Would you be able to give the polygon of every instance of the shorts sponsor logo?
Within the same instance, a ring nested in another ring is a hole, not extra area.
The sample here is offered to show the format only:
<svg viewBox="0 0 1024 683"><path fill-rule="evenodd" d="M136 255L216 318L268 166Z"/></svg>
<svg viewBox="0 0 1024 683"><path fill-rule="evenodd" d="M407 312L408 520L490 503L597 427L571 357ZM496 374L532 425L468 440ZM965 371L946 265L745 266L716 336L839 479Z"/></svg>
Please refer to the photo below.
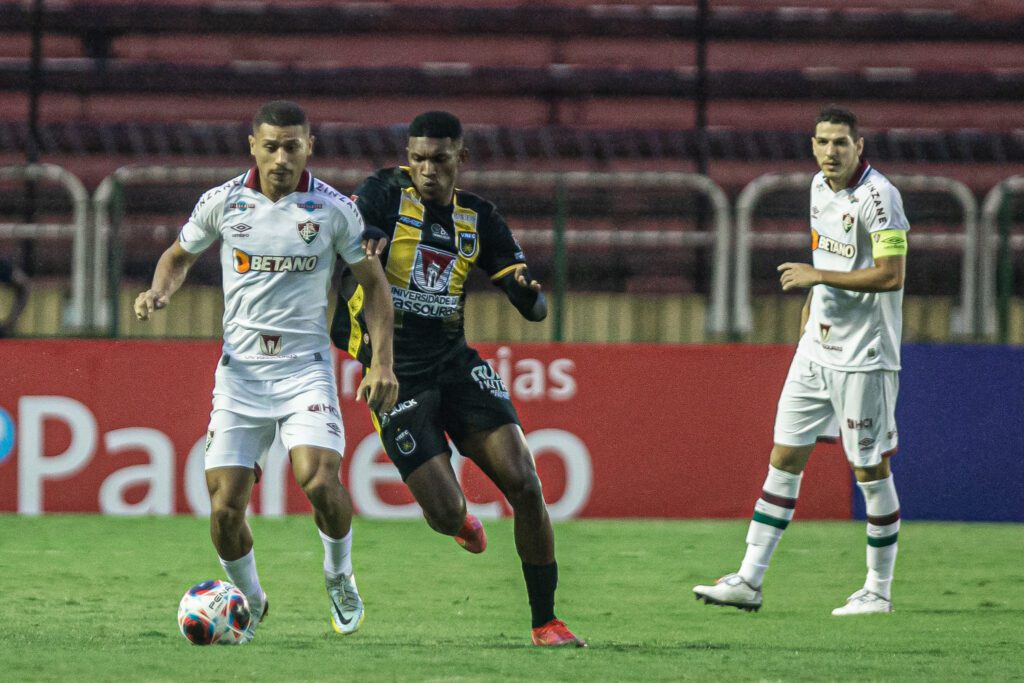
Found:
<svg viewBox="0 0 1024 683"><path fill-rule="evenodd" d="M466 258L472 258L476 254L479 244L478 233L474 232L464 232L458 232L458 249L460 254Z"/></svg>
<svg viewBox="0 0 1024 683"><path fill-rule="evenodd" d="M314 202L311 200L306 200L305 202L297 203L296 202L296 206L301 209L311 212L315 210L323 209L323 204Z"/></svg>
<svg viewBox="0 0 1024 683"><path fill-rule="evenodd" d="M860 450L868 450L872 448L875 444L875 439L873 438L867 437L862 439L858 442L859 444Z"/></svg>
<svg viewBox="0 0 1024 683"><path fill-rule="evenodd" d="M336 416L340 416L337 408L330 404L313 404L307 407L308 412L321 413L328 413Z"/></svg>
<svg viewBox="0 0 1024 683"><path fill-rule="evenodd" d="M336 423L330 422L325 425L329 431L336 436L341 436L342 432L340 425Z"/></svg>
<svg viewBox="0 0 1024 683"><path fill-rule="evenodd" d="M297 228L300 236L306 244L310 244L318 236L320 229L320 225L312 220L308 220L302 223L298 223Z"/></svg>
<svg viewBox="0 0 1024 683"><path fill-rule="evenodd" d="M259 255L250 254L236 248L232 252L235 272L242 274L253 272L311 272L315 270L319 256L293 256Z"/></svg>
<svg viewBox="0 0 1024 683"><path fill-rule="evenodd" d="M275 356L279 355L282 349L282 335L276 335L260 334L259 345L261 354L268 356Z"/></svg>
<svg viewBox="0 0 1024 683"><path fill-rule="evenodd" d="M443 251L419 245L414 260L412 277L413 281L421 291L431 293L440 293L448 290L450 280L456 261L454 255Z"/></svg>
<svg viewBox="0 0 1024 683"><path fill-rule="evenodd" d="M209 430L205 442L204 449L204 453L208 453L213 443L214 435L215 434L214 430Z"/></svg>
<svg viewBox="0 0 1024 683"><path fill-rule="evenodd" d="M416 442L409 430L402 430L395 438L395 442L399 452L405 455L409 455L413 453L416 448Z"/></svg>
<svg viewBox="0 0 1024 683"><path fill-rule="evenodd" d="M847 417L847 425L849 429L871 429L873 426L873 418L853 419Z"/></svg>
<svg viewBox="0 0 1024 683"><path fill-rule="evenodd" d="M389 411L380 415L380 421L381 427L385 427L392 419L402 413L412 409L418 406L418 402L414 399L409 399L409 400L399 403Z"/></svg>
<svg viewBox="0 0 1024 683"><path fill-rule="evenodd" d="M490 393L493 397L509 400L509 393L500 375L486 362L473 368L471 372L471 375L481 389Z"/></svg>
<svg viewBox="0 0 1024 683"><path fill-rule="evenodd" d="M458 309L459 297L441 294L431 294L419 292L392 285L391 289L394 307L398 310L430 318L446 318L455 314Z"/></svg>

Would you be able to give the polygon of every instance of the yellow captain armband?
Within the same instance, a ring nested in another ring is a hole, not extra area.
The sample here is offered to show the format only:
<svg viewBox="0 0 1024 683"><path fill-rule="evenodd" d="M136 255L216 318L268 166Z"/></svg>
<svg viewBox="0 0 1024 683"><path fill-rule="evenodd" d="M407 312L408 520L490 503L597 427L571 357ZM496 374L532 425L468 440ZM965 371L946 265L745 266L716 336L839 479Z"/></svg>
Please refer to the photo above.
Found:
<svg viewBox="0 0 1024 683"><path fill-rule="evenodd" d="M907 231L892 229L875 232L871 234L872 248L872 254L874 258L897 256L905 256L908 251Z"/></svg>

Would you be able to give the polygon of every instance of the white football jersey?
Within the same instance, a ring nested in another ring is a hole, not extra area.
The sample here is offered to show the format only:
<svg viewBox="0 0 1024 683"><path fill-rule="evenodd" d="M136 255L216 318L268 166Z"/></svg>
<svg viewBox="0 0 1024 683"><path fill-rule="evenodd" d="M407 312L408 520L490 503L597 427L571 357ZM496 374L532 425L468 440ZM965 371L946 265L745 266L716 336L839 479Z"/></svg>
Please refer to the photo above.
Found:
<svg viewBox="0 0 1024 683"><path fill-rule="evenodd" d="M903 291L869 293L851 291L823 285L813 287L809 318L798 346L798 353L823 366L843 371L896 370L900 369L900 351ZM847 188L834 192L820 171L812 180L810 218L814 268L846 272L873 267L871 233L883 230L910 230L899 191L881 174L863 160Z"/></svg>
<svg viewBox="0 0 1024 683"><path fill-rule="evenodd" d="M326 324L327 294L337 255L352 264L366 257L361 247L362 217L351 200L304 170L296 190L274 203L259 190L259 174L255 168L203 194L178 237L184 250L198 254L219 238L225 308L223 320L223 355L217 374L248 379L276 379L292 375L299 367L315 361L332 361L331 347Z"/></svg>

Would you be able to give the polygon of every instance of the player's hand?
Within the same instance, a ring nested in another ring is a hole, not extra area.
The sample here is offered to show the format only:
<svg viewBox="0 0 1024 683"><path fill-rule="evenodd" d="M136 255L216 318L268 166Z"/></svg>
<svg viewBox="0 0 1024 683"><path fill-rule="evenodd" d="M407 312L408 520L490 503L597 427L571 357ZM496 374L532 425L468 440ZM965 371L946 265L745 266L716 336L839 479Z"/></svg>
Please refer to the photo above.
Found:
<svg viewBox="0 0 1024 683"><path fill-rule="evenodd" d="M515 280L518 285L522 287L532 289L533 291L540 292L542 288L541 284L537 281L532 279L528 279L529 275L528 271L526 267L520 267L515 272Z"/></svg>
<svg viewBox="0 0 1024 683"><path fill-rule="evenodd" d="M357 389L356 401L365 399L370 409L379 414L389 411L397 403L399 383L391 367L383 368L371 365Z"/></svg>
<svg viewBox="0 0 1024 683"><path fill-rule="evenodd" d="M368 225L362 234L361 239L361 245L368 259L376 258L380 256L388 245L389 241L387 234L376 226Z"/></svg>
<svg viewBox="0 0 1024 683"><path fill-rule="evenodd" d="M820 284L820 274L815 268L808 264L787 262L778 266L777 270L781 273L780 280L783 291L788 291L795 288L808 288Z"/></svg>
<svg viewBox="0 0 1024 683"><path fill-rule="evenodd" d="M149 319L153 311L161 309L166 307L168 303L168 296L159 294L151 289L139 294L134 303L133 308L137 319L143 321Z"/></svg>

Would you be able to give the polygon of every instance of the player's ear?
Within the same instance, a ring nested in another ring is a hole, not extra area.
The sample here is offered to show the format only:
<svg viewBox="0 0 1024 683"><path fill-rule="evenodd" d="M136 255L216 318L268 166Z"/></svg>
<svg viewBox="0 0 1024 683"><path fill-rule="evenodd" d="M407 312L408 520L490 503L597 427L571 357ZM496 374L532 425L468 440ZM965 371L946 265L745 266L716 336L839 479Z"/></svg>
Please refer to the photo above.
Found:
<svg viewBox="0 0 1024 683"><path fill-rule="evenodd" d="M864 137L860 137L856 140L855 145L857 152L858 157L863 156L864 144Z"/></svg>
<svg viewBox="0 0 1024 683"><path fill-rule="evenodd" d="M458 162L463 163L467 161L469 157L469 151L467 147L463 146L462 145L458 153Z"/></svg>
<svg viewBox="0 0 1024 683"><path fill-rule="evenodd" d="M309 134L308 139L308 156L312 156L314 148L315 136Z"/></svg>
<svg viewBox="0 0 1024 683"><path fill-rule="evenodd" d="M255 157L256 145L256 139L254 135L249 135L248 138L250 149L250 154Z"/></svg>

